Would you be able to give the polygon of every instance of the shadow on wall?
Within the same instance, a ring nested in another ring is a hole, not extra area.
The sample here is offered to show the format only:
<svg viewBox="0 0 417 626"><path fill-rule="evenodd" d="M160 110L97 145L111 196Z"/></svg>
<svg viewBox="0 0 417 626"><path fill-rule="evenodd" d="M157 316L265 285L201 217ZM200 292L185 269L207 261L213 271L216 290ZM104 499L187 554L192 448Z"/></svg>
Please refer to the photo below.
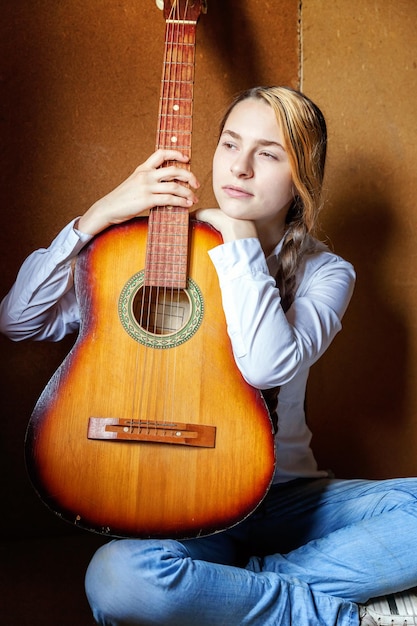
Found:
<svg viewBox="0 0 417 626"><path fill-rule="evenodd" d="M328 205L324 230L334 245L336 252L353 263L357 273L357 283L351 303L343 322L343 330L323 358L312 368L309 392L309 418L314 434L314 448L322 466L330 467L342 477L361 476L380 478L415 473L404 453L404 448L410 435L406 410L407 380L409 357L407 324L401 304L392 295L398 291L392 283L392 272L386 271L386 261L392 253L398 227L398 212L379 184L382 169L364 159L356 163L352 170L339 173L331 183L333 193Z"/></svg>
<svg viewBox="0 0 417 626"><path fill-rule="evenodd" d="M203 31L203 35L207 40L207 47L216 57L218 67L222 67L223 73L227 75L228 86L230 93L234 94L245 88L258 84L262 64L259 58L259 45L253 29L253 21L247 15L243 2L237 11L236 2L232 0L217 0L217 2L210 2L208 20L201 20L200 26Z"/></svg>

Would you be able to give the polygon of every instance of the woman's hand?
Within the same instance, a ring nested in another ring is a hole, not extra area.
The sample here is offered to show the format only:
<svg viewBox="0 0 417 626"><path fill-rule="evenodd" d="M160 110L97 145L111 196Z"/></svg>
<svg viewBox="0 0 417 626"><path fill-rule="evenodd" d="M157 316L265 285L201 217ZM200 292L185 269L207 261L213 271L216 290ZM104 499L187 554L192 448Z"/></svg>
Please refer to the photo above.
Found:
<svg viewBox="0 0 417 626"><path fill-rule="evenodd" d="M195 214L196 219L203 221L210 224L221 233L224 242L253 237L258 237L257 229L253 221L234 218L229 216L220 209L214 208L209 209L199 209Z"/></svg>
<svg viewBox="0 0 417 626"><path fill-rule="evenodd" d="M95 203L87 211L78 221L77 227L81 232L93 235L97 234L109 226L127 221L135 217L149 214L149 210L157 206L172 206L185 207L191 210L192 206L198 201L192 189L199 188L199 183L193 173L184 167L188 162L188 157L175 150L157 150L123 182L111 192ZM175 162L167 166L161 167L165 162Z"/></svg>

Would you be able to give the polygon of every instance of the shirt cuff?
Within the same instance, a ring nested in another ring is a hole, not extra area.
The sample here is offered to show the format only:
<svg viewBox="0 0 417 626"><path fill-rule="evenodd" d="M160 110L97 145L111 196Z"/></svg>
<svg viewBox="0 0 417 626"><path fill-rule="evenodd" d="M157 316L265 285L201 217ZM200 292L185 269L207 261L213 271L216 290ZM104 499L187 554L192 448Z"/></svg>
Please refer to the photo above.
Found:
<svg viewBox="0 0 417 626"><path fill-rule="evenodd" d="M61 231L53 241L50 246L50 250L54 261L57 264L63 263L76 257L81 250L93 237L92 235L86 234L79 231L74 226L78 218L75 218L68 224Z"/></svg>
<svg viewBox="0 0 417 626"><path fill-rule="evenodd" d="M258 238L245 238L236 240L222 244L210 250L208 253L216 269L220 282L222 278L230 280L249 274L255 275L260 273L265 274L269 274L268 268L264 254Z"/></svg>

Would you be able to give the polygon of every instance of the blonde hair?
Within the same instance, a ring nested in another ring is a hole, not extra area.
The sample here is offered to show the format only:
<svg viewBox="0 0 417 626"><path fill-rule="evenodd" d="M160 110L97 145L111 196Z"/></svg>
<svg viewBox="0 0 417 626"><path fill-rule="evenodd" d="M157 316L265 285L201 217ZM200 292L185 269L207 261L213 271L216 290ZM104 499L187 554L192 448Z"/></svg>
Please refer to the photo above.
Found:
<svg viewBox="0 0 417 626"><path fill-rule="evenodd" d="M296 287L296 273L303 255L311 250L312 240L309 235L314 233L318 215L322 207L322 188L326 156L327 132L324 116L318 107L302 93L291 88L278 86L266 87L258 86L240 93L233 101L223 117L220 127L221 134L228 117L234 107L240 102L249 98L260 99L269 104L274 111L283 137L292 172L292 177L295 191L294 198L286 217L287 228L279 258L280 269L276 278L284 308L288 309L293 300Z"/></svg>

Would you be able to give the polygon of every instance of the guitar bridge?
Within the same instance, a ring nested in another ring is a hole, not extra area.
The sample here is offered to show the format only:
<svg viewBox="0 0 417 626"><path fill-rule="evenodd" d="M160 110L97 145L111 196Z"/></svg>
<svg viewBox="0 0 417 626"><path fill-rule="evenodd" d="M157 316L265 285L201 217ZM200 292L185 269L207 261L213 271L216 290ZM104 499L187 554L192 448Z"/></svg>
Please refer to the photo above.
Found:
<svg viewBox="0 0 417 626"><path fill-rule="evenodd" d="M102 417L89 417L87 439L111 440L171 444L210 448L215 448L216 427L206 425L148 420L125 419Z"/></svg>

